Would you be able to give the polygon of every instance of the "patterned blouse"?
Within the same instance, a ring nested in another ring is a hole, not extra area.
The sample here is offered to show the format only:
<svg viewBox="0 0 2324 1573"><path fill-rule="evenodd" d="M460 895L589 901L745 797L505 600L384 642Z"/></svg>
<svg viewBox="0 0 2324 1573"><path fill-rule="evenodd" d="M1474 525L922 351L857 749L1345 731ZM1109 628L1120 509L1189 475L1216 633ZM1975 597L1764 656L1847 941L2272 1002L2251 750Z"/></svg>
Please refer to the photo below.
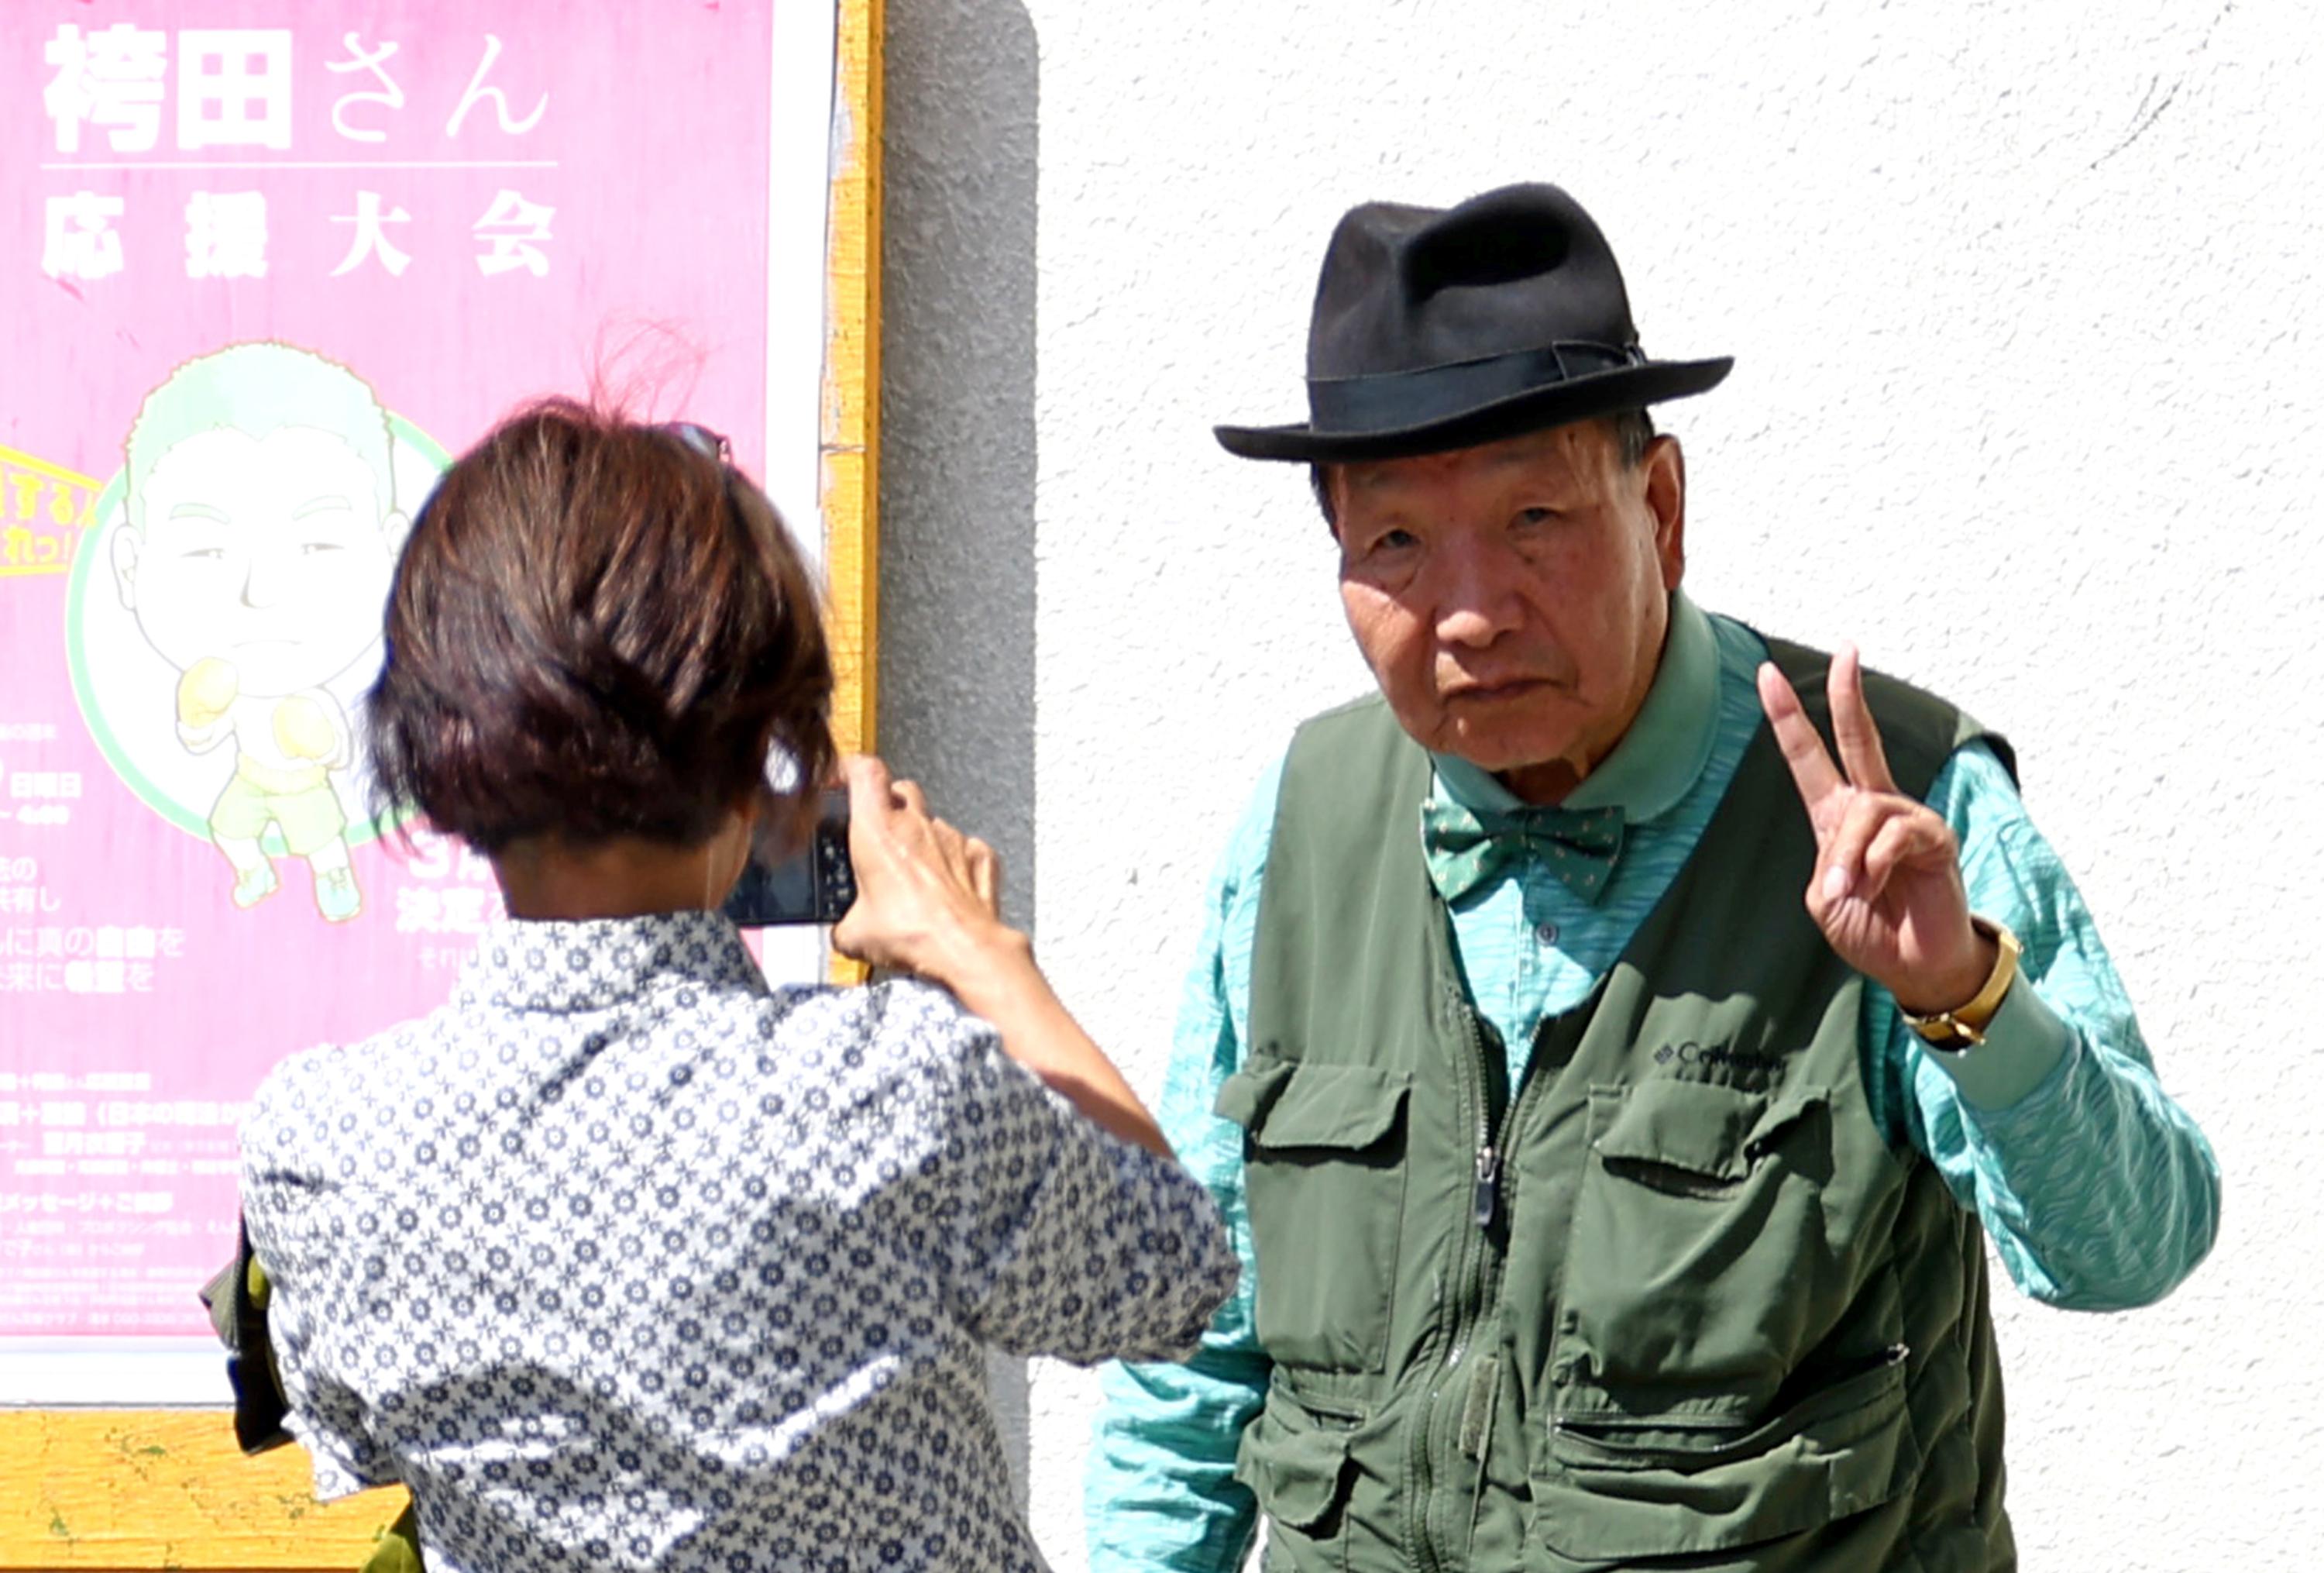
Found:
<svg viewBox="0 0 2324 1573"><path fill-rule="evenodd" d="M311 1451L319 1498L398 1480L411 1486L430 1573L564 1568L696 1569L1036 1569L1044 1566L1017 1513L984 1376L983 1348L1071 1360L1183 1357L1234 1282L1238 1267L1207 1193L1173 1164L1102 1133L1002 1053L993 1031L927 984L770 990L733 928L714 913L613 921L503 923L483 937L448 1005L362 1044L297 1054L267 1077L243 1131L242 1197L254 1252L274 1283L270 1316L294 1432Z"/></svg>

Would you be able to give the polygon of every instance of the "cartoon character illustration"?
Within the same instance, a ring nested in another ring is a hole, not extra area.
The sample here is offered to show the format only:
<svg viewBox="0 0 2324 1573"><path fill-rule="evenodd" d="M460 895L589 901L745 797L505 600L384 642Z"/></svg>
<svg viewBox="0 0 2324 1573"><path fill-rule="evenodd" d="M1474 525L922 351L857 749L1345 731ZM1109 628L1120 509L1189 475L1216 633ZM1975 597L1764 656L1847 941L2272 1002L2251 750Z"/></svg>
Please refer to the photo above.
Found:
<svg viewBox="0 0 2324 1573"><path fill-rule="evenodd" d="M174 698L178 744L197 755L230 749L234 769L207 815L209 837L233 867L235 904L249 909L280 889L280 874L263 843L270 828L310 870L316 907L326 920L344 923L363 909L349 849L347 815L333 780L355 763L358 745L349 712L327 687L360 664L365 676L379 666L382 608L409 519L397 509L388 413L370 386L343 365L286 343L249 341L184 363L147 396L125 441L124 517L111 536L111 568L119 597L151 646L180 673Z"/></svg>

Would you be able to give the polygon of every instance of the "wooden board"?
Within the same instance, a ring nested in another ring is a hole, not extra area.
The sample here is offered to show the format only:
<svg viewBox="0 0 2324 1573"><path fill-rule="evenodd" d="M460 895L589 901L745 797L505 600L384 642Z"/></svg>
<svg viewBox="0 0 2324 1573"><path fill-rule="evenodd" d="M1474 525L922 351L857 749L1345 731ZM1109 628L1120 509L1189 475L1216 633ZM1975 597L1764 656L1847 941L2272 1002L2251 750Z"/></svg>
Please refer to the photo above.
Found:
<svg viewBox="0 0 2324 1573"><path fill-rule="evenodd" d="M404 1504L401 1489L370 1492L325 1506L311 1498L308 1456L295 1446L246 1459L235 1446L229 1417L220 1411L0 1411L0 1568L326 1568L352 1573Z"/></svg>
<svg viewBox="0 0 2324 1573"><path fill-rule="evenodd" d="M843 0L839 21L837 94L851 139L834 184L827 296L832 315L826 356L821 495L825 521L830 630L836 648L837 693L833 721L842 751L867 751L876 747L877 487L881 169L880 158L882 0Z"/></svg>
<svg viewBox="0 0 2324 1573"><path fill-rule="evenodd" d="M0 1410L0 1569L115 1568L354 1569L404 1504L400 1488L371 1492L325 1506L312 1500L307 1455L293 1446L252 1459L240 1455L223 1410ZM843 143L831 188L826 299L829 316L821 448L829 625L838 667L835 728L844 750L875 745L880 158L882 0L838 0L836 103Z"/></svg>

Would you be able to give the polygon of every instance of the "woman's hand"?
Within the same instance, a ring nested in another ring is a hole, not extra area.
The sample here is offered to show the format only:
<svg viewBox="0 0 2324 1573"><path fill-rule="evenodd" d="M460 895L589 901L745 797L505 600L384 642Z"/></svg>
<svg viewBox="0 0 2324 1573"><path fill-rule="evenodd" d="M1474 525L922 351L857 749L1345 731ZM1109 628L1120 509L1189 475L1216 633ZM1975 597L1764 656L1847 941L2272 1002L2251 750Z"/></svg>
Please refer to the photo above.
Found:
<svg viewBox="0 0 2324 1573"><path fill-rule="evenodd" d="M850 795L849 844L857 892L854 902L834 930L833 942L842 952L870 964L922 975L962 993L964 979L993 965L997 955L1023 948L1024 940L999 921L1000 863L989 845L928 814L923 794L916 783L894 781L882 761L865 754L849 759L844 767Z"/></svg>
<svg viewBox="0 0 2324 1573"><path fill-rule="evenodd" d="M1002 923L998 915L1000 865L990 846L927 814L923 795L910 782L895 782L879 759L857 755L844 765L850 795L850 847L857 889L856 901L833 931L833 943L844 953L874 965L912 971L949 988L964 1007L998 1029L1004 1051L1062 1096L1085 1117L1120 1138L1169 1159L1172 1150L1132 1087L1058 1001L1034 959L1028 938Z"/></svg>

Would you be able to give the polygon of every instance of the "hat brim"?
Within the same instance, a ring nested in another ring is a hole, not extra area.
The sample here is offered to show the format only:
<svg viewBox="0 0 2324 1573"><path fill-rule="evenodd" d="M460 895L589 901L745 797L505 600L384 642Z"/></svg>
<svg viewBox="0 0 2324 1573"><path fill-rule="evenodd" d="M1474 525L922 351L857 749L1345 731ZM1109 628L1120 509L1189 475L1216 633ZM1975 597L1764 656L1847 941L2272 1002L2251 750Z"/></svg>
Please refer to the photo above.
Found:
<svg viewBox="0 0 2324 1573"><path fill-rule="evenodd" d="M1317 432L1310 423L1267 427L1217 426L1213 431L1219 442L1231 454L1252 459L1317 463L1400 458L1474 446L1552 427L1706 392L1722 382L1733 366L1732 356L1621 367L1554 383L1415 425L1380 430Z"/></svg>

